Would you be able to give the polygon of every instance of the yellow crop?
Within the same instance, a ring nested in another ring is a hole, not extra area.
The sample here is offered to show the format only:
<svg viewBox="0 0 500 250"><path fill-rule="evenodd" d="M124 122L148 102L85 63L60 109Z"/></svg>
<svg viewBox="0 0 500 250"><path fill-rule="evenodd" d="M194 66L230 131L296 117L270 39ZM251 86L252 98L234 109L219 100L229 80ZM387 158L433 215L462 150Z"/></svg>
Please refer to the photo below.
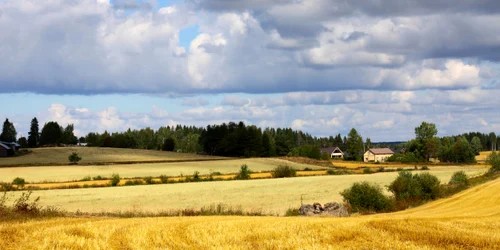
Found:
<svg viewBox="0 0 500 250"><path fill-rule="evenodd" d="M0 225L0 249L188 249L499 249L500 243L500 179L470 189L451 197L433 202L420 207L392 214L381 214L369 216L357 216L349 218L266 217L185 217L120 219L106 218L69 218L37 219L24 222L5 222Z"/></svg>

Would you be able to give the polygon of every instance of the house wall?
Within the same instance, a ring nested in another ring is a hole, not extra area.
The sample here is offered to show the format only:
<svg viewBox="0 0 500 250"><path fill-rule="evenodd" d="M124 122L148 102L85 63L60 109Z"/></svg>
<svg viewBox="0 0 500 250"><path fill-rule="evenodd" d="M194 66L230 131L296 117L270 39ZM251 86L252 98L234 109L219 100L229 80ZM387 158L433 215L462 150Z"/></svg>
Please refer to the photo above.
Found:
<svg viewBox="0 0 500 250"><path fill-rule="evenodd" d="M332 153L331 156L331 158L342 158L343 156L343 154L341 153Z"/></svg>
<svg viewBox="0 0 500 250"><path fill-rule="evenodd" d="M380 154L376 155L371 152L372 151L366 151L364 155L364 162L374 161L375 162L385 162L387 159L388 158L394 154Z"/></svg>

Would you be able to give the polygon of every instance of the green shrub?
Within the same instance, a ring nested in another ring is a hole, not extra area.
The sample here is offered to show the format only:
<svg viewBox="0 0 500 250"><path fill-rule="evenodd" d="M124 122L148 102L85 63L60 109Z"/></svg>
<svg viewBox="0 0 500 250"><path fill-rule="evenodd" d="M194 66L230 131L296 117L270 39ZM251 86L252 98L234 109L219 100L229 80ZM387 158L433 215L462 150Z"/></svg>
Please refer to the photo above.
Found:
<svg viewBox="0 0 500 250"><path fill-rule="evenodd" d="M428 166L423 166L422 165L421 170L430 170Z"/></svg>
<svg viewBox="0 0 500 250"><path fill-rule="evenodd" d="M154 181L152 176L147 176L149 177L144 177L143 179L146 184L156 184L156 182Z"/></svg>
<svg viewBox="0 0 500 250"><path fill-rule="evenodd" d="M82 159L77 152L74 152L68 156L68 160L72 163L75 164L77 163Z"/></svg>
<svg viewBox="0 0 500 250"><path fill-rule="evenodd" d="M351 207L353 212L368 212L373 211L375 212L388 211L392 210L393 204L390 198L384 195L382 190L380 186L366 182L358 182L353 184L350 188L346 189L339 194L344 198L344 202L348 203Z"/></svg>
<svg viewBox="0 0 500 250"><path fill-rule="evenodd" d="M388 186L388 190L392 192L397 200L413 199L421 196L421 188L419 183L413 176L411 172L405 171L400 171L397 178Z"/></svg>
<svg viewBox="0 0 500 250"><path fill-rule="evenodd" d="M0 182L0 191L4 192L9 191L13 191L17 190L17 186L16 188L12 183L4 183Z"/></svg>
<svg viewBox="0 0 500 250"><path fill-rule="evenodd" d="M197 182L201 180L200 176L199 175L199 171L195 171L193 174L192 181Z"/></svg>
<svg viewBox="0 0 500 250"><path fill-rule="evenodd" d="M274 169L272 173L272 177L275 178L296 177L296 170L293 168L286 165L285 166L281 165L280 165Z"/></svg>
<svg viewBox="0 0 500 250"><path fill-rule="evenodd" d="M123 184L126 186L142 185L145 183L141 180L128 180Z"/></svg>
<svg viewBox="0 0 500 250"><path fill-rule="evenodd" d="M79 180L82 181L90 181L92 178L89 176L87 176L81 179Z"/></svg>
<svg viewBox="0 0 500 250"><path fill-rule="evenodd" d="M385 172L385 168L383 167L381 167L377 169L376 172Z"/></svg>
<svg viewBox="0 0 500 250"><path fill-rule="evenodd" d="M414 175L414 179L415 177L419 183L421 187L421 198L424 200L433 200L438 198L439 197L440 189L440 183L439 179L435 176L429 173L422 173Z"/></svg>
<svg viewBox="0 0 500 250"><path fill-rule="evenodd" d="M354 172L349 170L340 170L328 169L327 172L328 175L347 175L354 174Z"/></svg>
<svg viewBox="0 0 500 250"><path fill-rule="evenodd" d="M299 216L299 209L295 208L288 208L285 214L285 216L289 217L292 216Z"/></svg>
<svg viewBox="0 0 500 250"><path fill-rule="evenodd" d="M16 177L13 181L12 183L18 186L23 187L25 184L25 179L18 177Z"/></svg>
<svg viewBox="0 0 500 250"><path fill-rule="evenodd" d="M494 151L487 157L486 162L486 163L491 165L490 172L499 172L500 170L500 154Z"/></svg>
<svg viewBox="0 0 500 250"><path fill-rule="evenodd" d="M463 171L458 171L453 174L449 182L450 186L451 185L468 186L469 184L467 176L465 172Z"/></svg>
<svg viewBox="0 0 500 250"><path fill-rule="evenodd" d="M168 183L168 177L165 175L160 175L159 178L160 178L160 182L164 184L167 183Z"/></svg>
<svg viewBox="0 0 500 250"><path fill-rule="evenodd" d="M101 176L99 175L92 178L94 180L101 180L105 179Z"/></svg>
<svg viewBox="0 0 500 250"><path fill-rule="evenodd" d="M307 167L302 170L304 171L311 171L314 169Z"/></svg>
<svg viewBox="0 0 500 250"><path fill-rule="evenodd" d="M110 185L113 186L117 186L119 184L120 180L120 176L118 174L114 174L111 176Z"/></svg>
<svg viewBox="0 0 500 250"><path fill-rule="evenodd" d="M392 192L397 200L406 200L413 201L434 199L438 198L440 190L440 183L439 179L435 176L428 173L423 173L414 175L408 171L401 171L396 179L388 186L388 190Z"/></svg>
<svg viewBox="0 0 500 250"><path fill-rule="evenodd" d="M329 160L330 158L331 157L327 154L329 153L323 152L321 155L321 160Z"/></svg>
<svg viewBox="0 0 500 250"><path fill-rule="evenodd" d="M370 174L374 173L372 169L368 167L367 167L363 169L363 174Z"/></svg>
<svg viewBox="0 0 500 250"><path fill-rule="evenodd" d="M246 180L250 179L250 175L252 172L248 167L246 164L244 164L240 166L240 170L238 174L235 178L235 179L240 180Z"/></svg>
<svg viewBox="0 0 500 250"><path fill-rule="evenodd" d="M404 171L404 168L399 167L398 169L397 167L397 171Z"/></svg>

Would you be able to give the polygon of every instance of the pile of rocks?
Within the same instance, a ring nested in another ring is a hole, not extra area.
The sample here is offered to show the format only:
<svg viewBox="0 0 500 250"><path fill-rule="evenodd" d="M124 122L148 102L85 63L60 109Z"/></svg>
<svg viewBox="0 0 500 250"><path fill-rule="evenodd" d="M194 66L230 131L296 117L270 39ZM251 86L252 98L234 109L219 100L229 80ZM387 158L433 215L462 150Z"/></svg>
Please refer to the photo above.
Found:
<svg viewBox="0 0 500 250"><path fill-rule="evenodd" d="M348 211L347 211L346 207L339 203L335 202L329 202L331 203L326 203L324 206L319 203L314 203L313 205L307 204L301 206L299 210L299 214L301 215L308 216L321 216L344 217L348 217L349 215Z"/></svg>

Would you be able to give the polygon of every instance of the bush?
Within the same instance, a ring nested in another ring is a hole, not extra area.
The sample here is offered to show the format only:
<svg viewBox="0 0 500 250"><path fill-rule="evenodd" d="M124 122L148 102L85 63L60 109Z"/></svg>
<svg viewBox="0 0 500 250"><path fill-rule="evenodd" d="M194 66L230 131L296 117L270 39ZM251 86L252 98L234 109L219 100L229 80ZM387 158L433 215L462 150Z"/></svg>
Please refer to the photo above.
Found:
<svg viewBox="0 0 500 250"><path fill-rule="evenodd" d="M195 171L193 174L192 181L197 182L201 180L200 176L199 175L199 171Z"/></svg>
<svg viewBox="0 0 500 250"><path fill-rule="evenodd" d="M434 199L438 198L440 190L440 183L439 179L435 176L428 173L424 173L413 175L408 171L401 171L396 179L388 186L388 190L392 192L397 200L409 200L410 202L414 201Z"/></svg>
<svg viewBox="0 0 500 250"><path fill-rule="evenodd" d="M99 175L92 178L94 180L101 180L105 179L101 176Z"/></svg>
<svg viewBox="0 0 500 250"><path fill-rule="evenodd" d="M143 179L146 184L156 184L156 183L153 179L153 177L149 176L148 177L144 177Z"/></svg>
<svg viewBox="0 0 500 250"><path fill-rule="evenodd" d="M141 180L128 180L123 184L126 186L141 185L142 185L145 183Z"/></svg>
<svg viewBox="0 0 500 250"><path fill-rule="evenodd" d="M0 183L0 191L4 192L9 191L13 191L17 190L17 186L16 188L12 183Z"/></svg>
<svg viewBox="0 0 500 250"><path fill-rule="evenodd" d="M440 189L440 183L439 179L435 176L429 173L422 173L414 175L414 179L415 177L419 183L421 187L421 198L424 200L433 200L438 198L439 197Z"/></svg>
<svg viewBox="0 0 500 250"><path fill-rule="evenodd" d="M376 172L385 172L385 168L383 167L381 167L377 169Z"/></svg>
<svg viewBox="0 0 500 250"><path fill-rule="evenodd" d="M350 188L346 189L339 194L344 198L344 202L348 203L351 207L353 212L368 212L372 211L376 212L385 211L390 211L393 207L391 199L383 194L383 192L380 186L366 182L358 182L353 184Z"/></svg>
<svg viewBox="0 0 500 250"><path fill-rule="evenodd" d="M458 171L453 174L449 182L449 185L456 185L463 186L467 186L469 185L467 176L465 172L463 171Z"/></svg>
<svg viewBox="0 0 500 250"><path fill-rule="evenodd" d="M330 160L330 155L327 154L329 153L323 152L321 155L321 160Z"/></svg>
<svg viewBox="0 0 500 250"><path fill-rule="evenodd" d="M430 170L428 166L423 166L422 165L421 170Z"/></svg>
<svg viewBox="0 0 500 250"><path fill-rule="evenodd" d="M279 165L279 166L274 169L272 173L272 177L275 178L296 177L296 170L293 168L292 167Z"/></svg>
<svg viewBox="0 0 500 250"><path fill-rule="evenodd" d="M89 176L87 176L81 179L79 180L82 181L90 181L92 178Z"/></svg>
<svg viewBox="0 0 500 250"><path fill-rule="evenodd" d="M299 216L299 209L295 208L288 208L285 214L286 217L295 216Z"/></svg>
<svg viewBox="0 0 500 250"><path fill-rule="evenodd" d="M413 177L412 173L407 171L400 171L398 177L388 186L388 190L392 192L397 200L413 199L421 196L421 189L420 185L417 180Z"/></svg>
<svg viewBox="0 0 500 250"><path fill-rule="evenodd" d="M20 187L23 187L25 184L25 179L18 177L16 177L13 181L12 183Z"/></svg>
<svg viewBox="0 0 500 250"><path fill-rule="evenodd" d="M165 175L160 175L159 178L160 178L160 182L163 183L168 183L168 177Z"/></svg>
<svg viewBox="0 0 500 250"><path fill-rule="evenodd" d="M247 165L245 164L244 164L240 166L240 170L238 174L235 178L235 179L240 180L246 180L250 179L250 175L252 172L253 171L249 170Z"/></svg>
<svg viewBox="0 0 500 250"><path fill-rule="evenodd" d="M371 168L368 167L363 169L363 174L370 174L374 173Z"/></svg>
<svg viewBox="0 0 500 250"><path fill-rule="evenodd" d="M33 201L30 202L30 197L32 193L32 191L30 191L26 193L22 193L20 197L14 202L13 207L13 211L18 213L31 214L37 214L40 212L41 208L38 204L40 197L38 197Z"/></svg>
<svg viewBox="0 0 500 250"><path fill-rule="evenodd" d="M314 169L307 167L302 170L304 171L311 171Z"/></svg>
<svg viewBox="0 0 500 250"><path fill-rule="evenodd" d="M354 172L353 171L345 170L337 170L337 171L333 169L328 169L327 172L328 175L347 175L354 174Z"/></svg>
<svg viewBox="0 0 500 250"><path fill-rule="evenodd" d="M70 155L69 155L68 159L71 163L76 164L82 159L77 152L74 152Z"/></svg>
<svg viewBox="0 0 500 250"><path fill-rule="evenodd" d="M499 172L500 170L500 154L494 151L487 157L486 162L486 163L491 165L490 172Z"/></svg>
<svg viewBox="0 0 500 250"><path fill-rule="evenodd" d="M111 177L111 178L110 182L111 186L117 186L119 184L120 180L120 176L117 174L113 174Z"/></svg>

